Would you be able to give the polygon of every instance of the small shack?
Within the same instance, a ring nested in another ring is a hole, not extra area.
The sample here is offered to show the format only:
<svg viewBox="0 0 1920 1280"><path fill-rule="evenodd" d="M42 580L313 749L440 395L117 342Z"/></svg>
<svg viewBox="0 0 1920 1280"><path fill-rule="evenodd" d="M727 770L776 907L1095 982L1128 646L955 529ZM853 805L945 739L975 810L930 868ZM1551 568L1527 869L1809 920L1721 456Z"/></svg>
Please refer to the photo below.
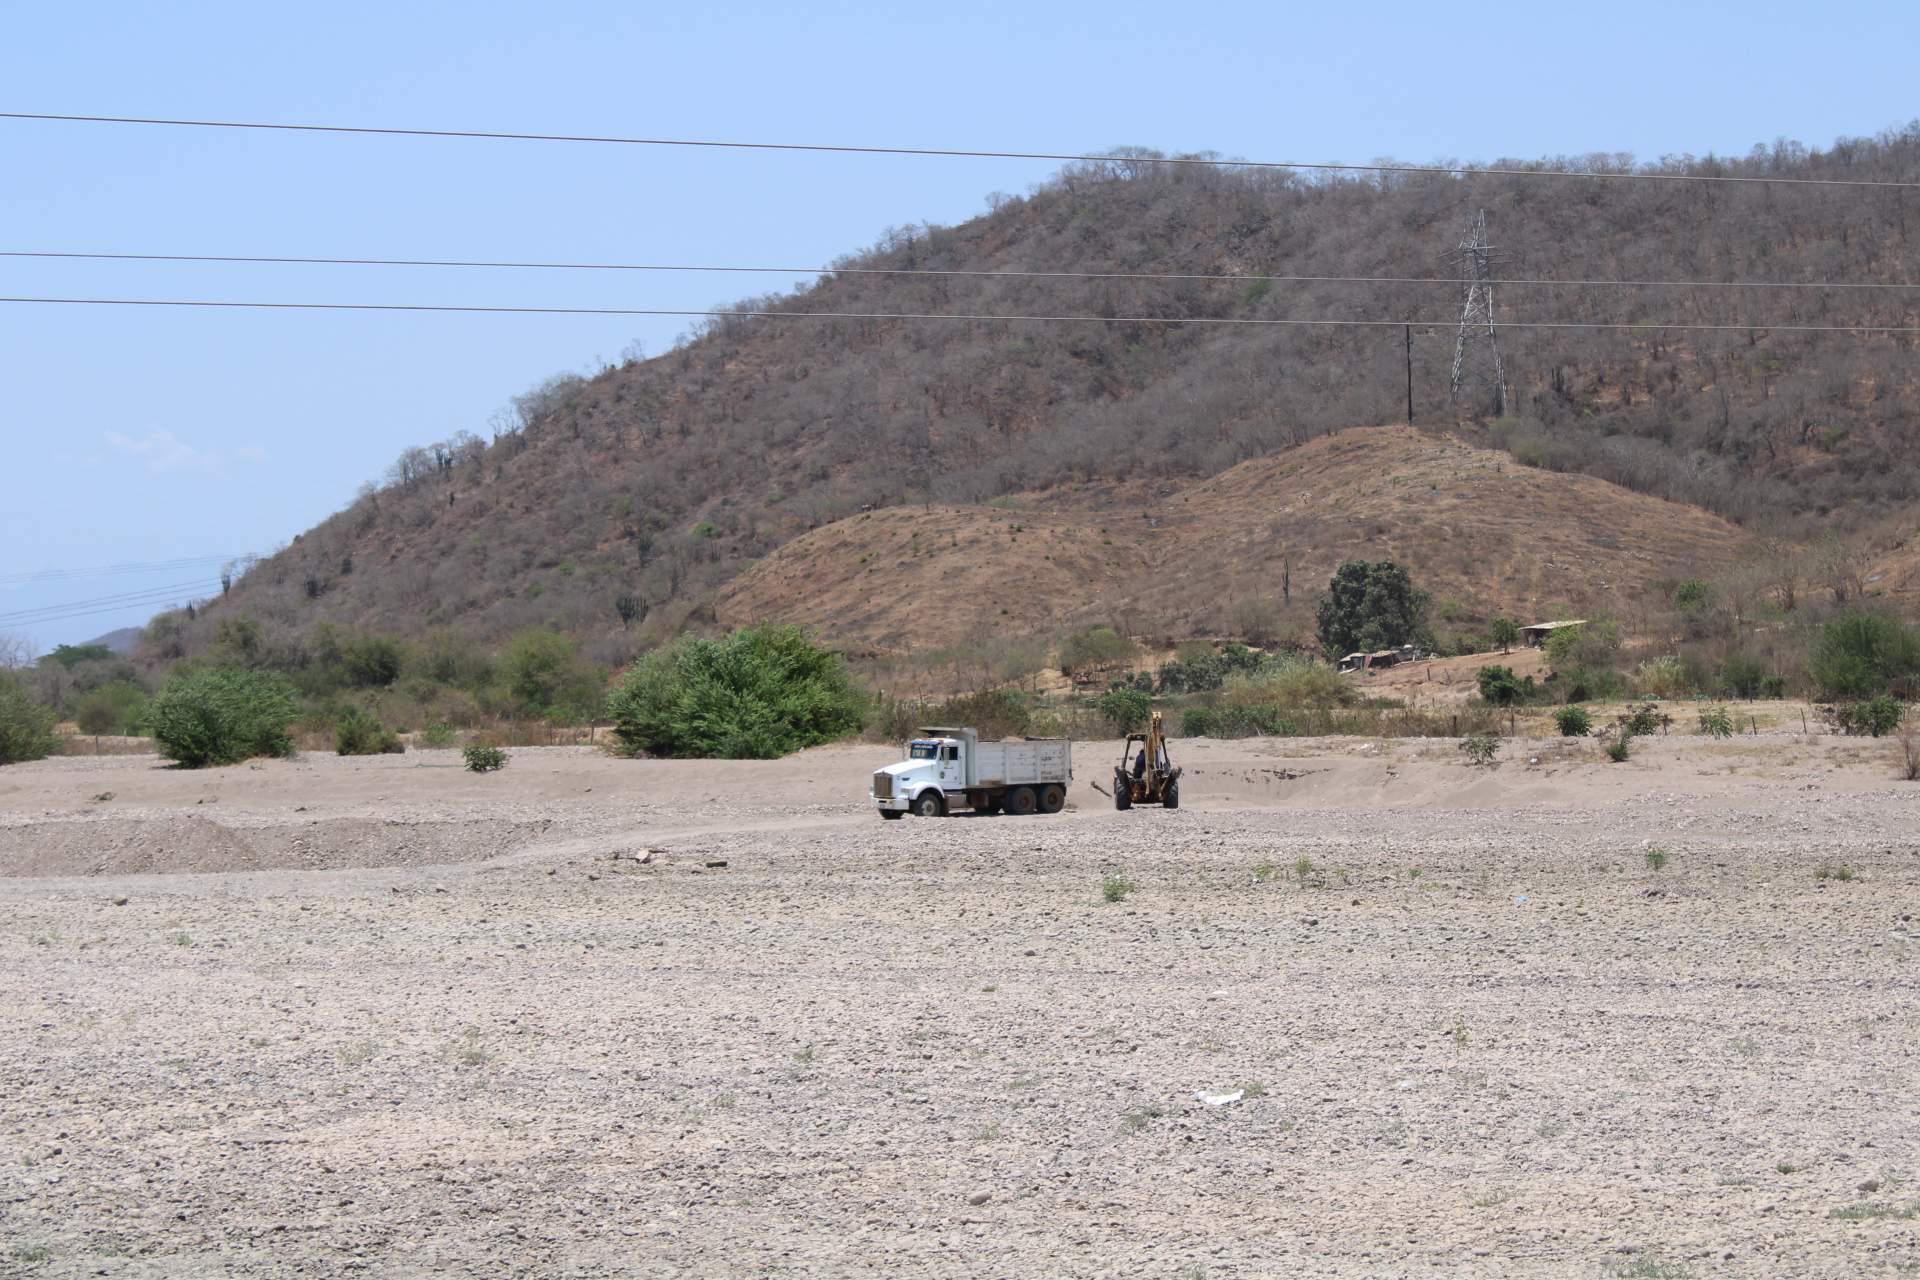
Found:
<svg viewBox="0 0 1920 1280"><path fill-rule="evenodd" d="M1586 620L1582 619L1543 622L1534 624L1521 628L1520 635L1525 646L1538 648L1543 646L1556 631L1583 626Z"/></svg>

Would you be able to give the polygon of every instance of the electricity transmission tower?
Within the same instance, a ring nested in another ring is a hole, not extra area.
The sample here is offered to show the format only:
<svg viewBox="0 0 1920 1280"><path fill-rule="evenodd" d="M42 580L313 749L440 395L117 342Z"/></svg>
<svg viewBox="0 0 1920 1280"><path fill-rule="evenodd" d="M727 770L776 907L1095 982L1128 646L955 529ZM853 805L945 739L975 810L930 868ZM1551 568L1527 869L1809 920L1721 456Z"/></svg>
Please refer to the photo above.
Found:
<svg viewBox="0 0 1920 1280"><path fill-rule="evenodd" d="M1453 259L1468 281L1450 380L1450 399L1459 403L1463 389L1483 386L1490 381L1493 407L1498 416L1506 413L1507 389L1494 321L1494 303L1492 283L1493 247L1488 243L1485 212L1480 209L1469 222L1467 232Z"/></svg>

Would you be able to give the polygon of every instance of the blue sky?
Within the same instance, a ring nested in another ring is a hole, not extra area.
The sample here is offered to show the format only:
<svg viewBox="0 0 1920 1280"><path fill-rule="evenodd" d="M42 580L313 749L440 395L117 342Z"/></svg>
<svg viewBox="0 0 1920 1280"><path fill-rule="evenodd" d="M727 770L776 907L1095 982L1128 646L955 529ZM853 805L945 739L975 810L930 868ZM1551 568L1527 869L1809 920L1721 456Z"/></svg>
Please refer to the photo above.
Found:
<svg viewBox="0 0 1920 1280"><path fill-rule="evenodd" d="M1818 146L1913 119L1912 51L1920 46L1920 6L1906 4L1400 4L1377 4L549 5L153 5L0 5L0 110L1080 152L1130 144L1267 159L1487 159L1595 152L1738 152L1785 135ZM54 622L8 622L23 610L212 578L207 569L21 582L41 572L272 549L339 507L405 447L484 424L509 397L558 370L584 371L636 341L657 354L685 324L676 320L211 312L0 305L0 626L43 649L144 620L147 605ZM1029 162L358 138L0 121L0 248L77 251L812 264L868 244L890 224L964 221L996 190L1022 192L1048 169ZM793 277L643 276L303 267L0 262L0 294L697 307L792 284Z"/></svg>

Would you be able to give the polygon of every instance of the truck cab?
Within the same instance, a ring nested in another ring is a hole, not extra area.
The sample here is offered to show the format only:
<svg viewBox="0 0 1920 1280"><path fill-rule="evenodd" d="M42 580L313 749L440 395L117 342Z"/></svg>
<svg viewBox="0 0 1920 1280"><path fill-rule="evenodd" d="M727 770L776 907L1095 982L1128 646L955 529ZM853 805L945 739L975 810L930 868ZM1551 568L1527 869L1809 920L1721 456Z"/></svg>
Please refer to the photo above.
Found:
<svg viewBox="0 0 1920 1280"><path fill-rule="evenodd" d="M906 759L875 772L870 795L883 818L896 819L910 812L923 817L945 816L952 808L965 807L985 816L1003 811L1016 814L1053 813L1064 807L1066 783L1071 779L1069 743L1063 739L1037 739L982 743L972 728L925 727L906 745Z"/></svg>

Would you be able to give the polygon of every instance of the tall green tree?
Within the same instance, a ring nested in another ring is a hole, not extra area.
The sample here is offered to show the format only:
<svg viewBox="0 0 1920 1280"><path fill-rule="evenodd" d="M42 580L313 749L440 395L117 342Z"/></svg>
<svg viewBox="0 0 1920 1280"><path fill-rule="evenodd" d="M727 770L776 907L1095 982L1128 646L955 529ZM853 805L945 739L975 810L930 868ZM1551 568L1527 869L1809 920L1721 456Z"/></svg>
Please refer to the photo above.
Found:
<svg viewBox="0 0 1920 1280"><path fill-rule="evenodd" d="M1370 562L1349 561L1339 566L1317 611L1319 639L1330 656L1394 647L1426 639L1429 594L1414 587L1405 568L1391 561Z"/></svg>

